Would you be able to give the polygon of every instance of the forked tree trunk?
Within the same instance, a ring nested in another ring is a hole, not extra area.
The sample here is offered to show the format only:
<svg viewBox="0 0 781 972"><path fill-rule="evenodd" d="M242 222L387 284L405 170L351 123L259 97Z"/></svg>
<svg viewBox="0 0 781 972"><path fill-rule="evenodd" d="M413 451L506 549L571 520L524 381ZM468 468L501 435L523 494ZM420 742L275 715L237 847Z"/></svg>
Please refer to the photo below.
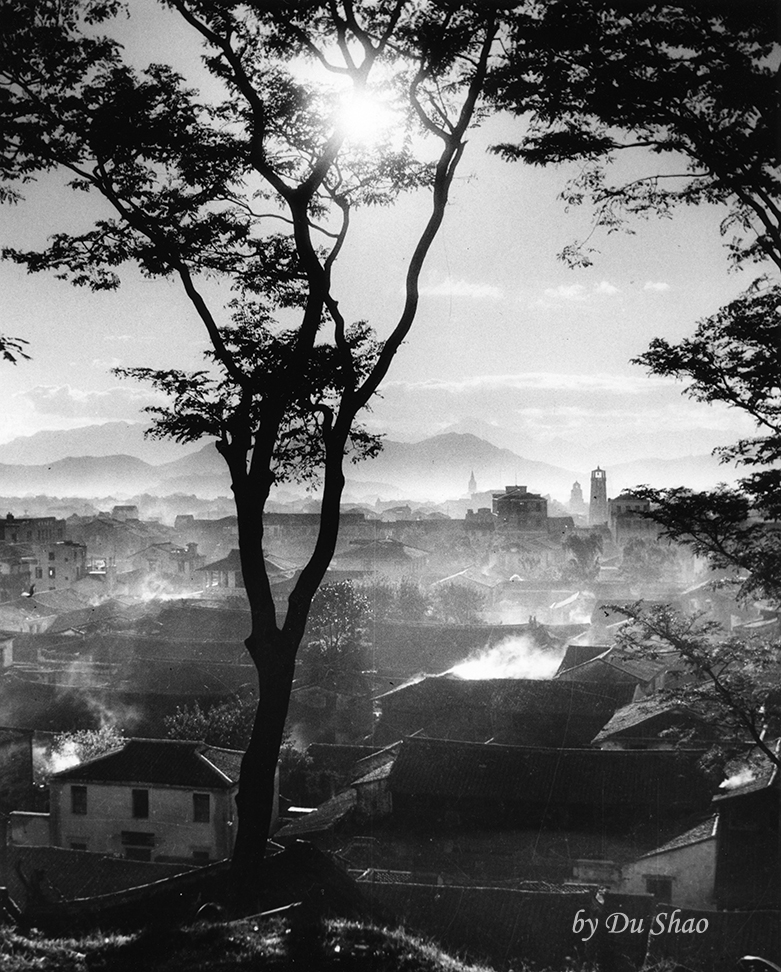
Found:
<svg viewBox="0 0 781 972"><path fill-rule="evenodd" d="M240 784L236 800L238 815L238 828L231 866L232 876L241 894L255 887L263 859L272 818L277 764L284 733L294 673L297 647L282 632L278 632L271 643L261 644L254 643L257 636L250 636L245 644L255 660L258 679L258 704L250 741L241 764Z"/></svg>

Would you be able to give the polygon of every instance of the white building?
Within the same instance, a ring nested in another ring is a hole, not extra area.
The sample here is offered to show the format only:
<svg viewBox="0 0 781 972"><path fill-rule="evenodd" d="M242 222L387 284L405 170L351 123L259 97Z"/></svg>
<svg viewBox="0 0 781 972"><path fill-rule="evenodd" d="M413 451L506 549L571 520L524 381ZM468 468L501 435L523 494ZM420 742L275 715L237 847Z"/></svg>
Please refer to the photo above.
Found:
<svg viewBox="0 0 781 972"><path fill-rule="evenodd" d="M712 817L676 838L648 853L622 869L620 892L630 894L651 893L659 900L679 908L706 910L715 909L714 896L718 817Z"/></svg>
<svg viewBox="0 0 781 972"><path fill-rule="evenodd" d="M230 857L236 833L235 799L242 753L190 741L130 739L122 748L55 774L50 781L50 809L47 841L50 845L145 861L205 863ZM42 843L41 820L28 821L29 813L12 813L11 843Z"/></svg>

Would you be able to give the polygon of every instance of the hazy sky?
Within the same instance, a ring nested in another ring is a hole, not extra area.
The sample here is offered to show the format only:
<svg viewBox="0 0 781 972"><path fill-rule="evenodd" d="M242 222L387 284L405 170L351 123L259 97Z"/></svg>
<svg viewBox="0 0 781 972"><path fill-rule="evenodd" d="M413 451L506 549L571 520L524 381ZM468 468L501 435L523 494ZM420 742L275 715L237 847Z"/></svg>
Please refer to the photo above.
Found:
<svg viewBox="0 0 781 972"><path fill-rule="evenodd" d="M395 438L416 439L450 428L477 432L526 456L559 464L614 462L623 447L627 459L646 454L668 458L705 451L731 441L750 427L737 414L691 403L675 383L650 378L628 362L656 336L678 339L692 331L695 323L744 290L759 271L730 272L718 225L725 212L713 207L680 210L672 219L633 222L634 235L600 236L593 267L572 271L556 258L563 245L587 233L591 214L584 209L567 212L558 197L567 171L507 164L485 152L487 144L513 138L518 122L498 117L471 135L443 228L425 268L419 317L374 407L371 424ZM18 267L0 264L3 310L1 332L28 339L33 360L4 368L0 442L41 429L66 428L115 419L140 420L139 408L150 401L144 388L112 378L108 370L115 365L198 367L205 343L199 322L175 282L148 282L128 266L119 292L95 295L44 275L28 276ZM339 304L349 319L368 319L382 333L393 323L401 305L405 262L425 215L422 198L412 197L390 210L360 212L336 275ZM29 190L27 204L2 210L2 244L32 245L76 220L87 226L83 195L72 201L52 179ZM154 21L133 21L126 42L137 58L162 59L174 48L195 64L196 52L185 48L178 24L155 13ZM146 8L146 0L132 0L133 11ZM209 287L215 301L225 296Z"/></svg>

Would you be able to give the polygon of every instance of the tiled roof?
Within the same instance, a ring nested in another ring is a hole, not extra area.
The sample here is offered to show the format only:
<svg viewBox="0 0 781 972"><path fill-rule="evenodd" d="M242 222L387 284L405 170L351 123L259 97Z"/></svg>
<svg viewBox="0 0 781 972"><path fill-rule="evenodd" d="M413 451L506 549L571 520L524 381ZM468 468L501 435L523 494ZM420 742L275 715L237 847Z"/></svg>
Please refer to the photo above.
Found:
<svg viewBox="0 0 781 972"><path fill-rule="evenodd" d="M436 587L457 582L459 580L466 580L489 589L496 587L504 582L503 578L485 573L475 566L471 566L456 573L452 574L434 582L431 586Z"/></svg>
<svg viewBox="0 0 781 972"><path fill-rule="evenodd" d="M376 747L359 745L320 743L311 743L306 750L306 756L312 760L313 768L315 772L325 771L334 775L341 785L349 783L350 779L354 777L353 769L358 762L378 751Z"/></svg>
<svg viewBox="0 0 781 972"><path fill-rule="evenodd" d="M581 643L580 638L591 633L587 630L573 639L567 645L565 653L558 670L557 675L579 666L595 657L604 653L610 647L607 645L597 645Z"/></svg>
<svg viewBox="0 0 781 972"><path fill-rule="evenodd" d="M602 653L560 672L559 677L570 680L594 678L593 673L600 668L607 668L638 682L648 682L661 672L671 667L678 657L669 655L655 658L642 657L628 653L616 647L611 647Z"/></svg>
<svg viewBox="0 0 781 972"><path fill-rule="evenodd" d="M70 589L53 591L45 591L37 592L32 599L40 606L47 610L55 611L59 613L67 611L83 609L88 606L88 602Z"/></svg>
<svg viewBox="0 0 781 972"><path fill-rule="evenodd" d="M455 742L414 737L403 741L389 777L391 793L440 798L598 806L660 806L670 809L677 806L706 805L711 791L704 777L697 772L695 764L701 754L681 751L629 750L540 749Z"/></svg>
<svg viewBox="0 0 781 972"><path fill-rule="evenodd" d="M243 642L249 632L251 625L251 619L248 611L223 607L206 607L201 604L185 601L173 601L164 606L157 618L156 633L161 638L174 641L195 642L233 642L243 650Z"/></svg>
<svg viewBox="0 0 781 972"><path fill-rule="evenodd" d="M417 705L428 708L432 705L483 706L528 714L592 714L596 712L612 713L626 697L603 684L561 680L512 678L496 679L465 679L447 674L441 676L428 676L396 688L378 697L383 703L413 707Z"/></svg>
<svg viewBox="0 0 781 972"><path fill-rule="evenodd" d="M640 859L651 857L679 849L716 837L718 822L718 815L713 815L690 830L672 839L663 845L643 855Z"/></svg>
<svg viewBox="0 0 781 972"><path fill-rule="evenodd" d="M609 721L594 739L595 743L625 732L650 720L666 715L676 715L685 720L699 721L700 717L692 710L673 700L653 697L632 702L615 712Z"/></svg>
<svg viewBox="0 0 781 972"><path fill-rule="evenodd" d="M226 557L214 562L207 564L201 569L205 571L224 571L229 572L234 571L240 573L242 569L241 565L240 552L238 548L233 548ZM269 577L285 574L288 570L269 558L264 557L264 563Z"/></svg>
<svg viewBox="0 0 781 972"><path fill-rule="evenodd" d="M173 740L131 739L120 749L88 761L54 775L52 779L57 782L138 783L150 785L167 785L191 788L226 789L232 786L233 775L226 780L226 770L235 764L234 754L224 757L225 751L212 749L199 742Z"/></svg>
<svg viewBox="0 0 781 972"><path fill-rule="evenodd" d="M727 765L725 772L727 778L721 785L719 793L714 797L714 802L745 795L763 790L774 784L778 784L780 777L777 763L773 763L761 750L754 750L748 757L741 760L736 760ZM777 756L781 755L781 738L770 744Z"/></svg>
<svg viewBox="0 0 781 972"><path fill-rule="evenodd" d="M290 839L299 838L333 829L352 812L357 798L355 789L349 788L326 801L310 813L287 824L274 834L274 840L283 842Z"/></svg>
<svg viewBox="0 0 781 972"><path fill-rule="evenodd" d="M372 769L367 773L354 781L353 785L357 786L363 784L377 782L390 776L395 760L395 756L389 756L386 762Z"/></svg>
<svg viewBox="0 0 781 972"><path fill-rule="evenodd" d="M241 763L244 753L241 751L218 748L209 746L205 748L202 754L206 759L229 779L233 783L238 782L241 768Z"/></svg>
<svg viewBox="0 0 781 972"><path fill-rule="evenodd" d="M17 864L28 881L37 872L43 872L42 890L56 899L67 900L105 894L147 884L192 869L189 865L139 862L87 852L47 846L22 846L10 845L8 849L8 866L6 874L10 896L21 906L26 897L25 888L17 870Z"/></svg>

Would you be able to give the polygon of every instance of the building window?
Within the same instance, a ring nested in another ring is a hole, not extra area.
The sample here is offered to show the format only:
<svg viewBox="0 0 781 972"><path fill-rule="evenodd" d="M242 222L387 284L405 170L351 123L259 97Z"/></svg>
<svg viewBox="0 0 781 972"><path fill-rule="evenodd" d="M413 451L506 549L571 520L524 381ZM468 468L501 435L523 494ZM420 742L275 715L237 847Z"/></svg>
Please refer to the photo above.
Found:
<svg viewBox="0 0 781 972"><path fill-rule="evenodd" d="M87 843L82 841L70 841L70 849L74 850L85 851L87 850Z"/></svg>
<svg viewBox="0 0 781 972"><path fill-rule="evenodd" d="M211 858L209 849L193 848L192 851L192 860L199 863L210 863Z"/></svg>
<svg viewBox="0 0 781 972"><path fill-rule="evenodd" d="M139 832L121 831L121 841L124 851L125 858L130 860L147 861L151 861L152 849L155 843L154 834L146 832Z"/></svg>
<svg viewBox="0 0 781 972"><path fill-rule="evenodd" d="M210 795L207 793L193 793L193 821L196 822L206 823L210 822Z"/></svg>
<svg viewBox="0 0 781 972"><path fill-rule="evenodd" d="M55 554L54 552L50 552L49 551L48 556L49 561L55 561Z"/></svg>
<svg viewBox="0 0 781 972"><path fill-rule="evenodd" d="M75 815L87 815L87 787L83 785L71 785L71 813Z"/></svg>
<svg viewBox="0 0 781 972"><path fill-rule="evenodd" d="M672 887L673 881L672 877L655 876L645 878L646 892L653 895L656 900L665 903L672 903Z"/></svg>
<svg viewBox="0 0 781 972"><path fill-rule="evenodd" d="M55 569L54 567L50 567L48 573L48 574L50 578L54 578L55 576Z"/></svg>
<svg viewBox="0 0 781 972"><path fill-rule="evenodd" d="M138 819L145 819L149 817L149 791L145 789L132 789L132 817Z"/></svg>
<svg viewBox="0 0 781 972"><path fill-rule="evenodd" d="M38 579L42 579L43 577L43 569L40 567L36 567L35 570L35 578Z"/></svg>

